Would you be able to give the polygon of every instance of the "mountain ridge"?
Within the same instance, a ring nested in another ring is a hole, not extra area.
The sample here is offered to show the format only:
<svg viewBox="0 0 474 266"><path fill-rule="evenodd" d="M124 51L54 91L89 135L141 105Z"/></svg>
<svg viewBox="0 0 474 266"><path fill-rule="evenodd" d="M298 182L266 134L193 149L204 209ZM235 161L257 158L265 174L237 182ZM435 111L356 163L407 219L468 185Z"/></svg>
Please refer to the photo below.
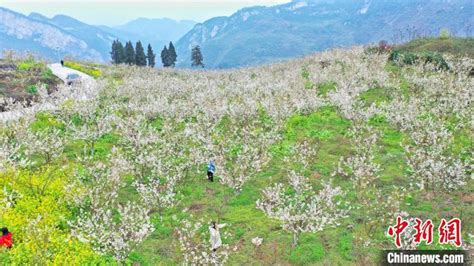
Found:
<svg viewBox="0 0 474 266"><path fill-rule="evenodd" d="M89 47L85 41L80 39L69 33L65 30L52 24L41 21L36 18L32 18L14 11L0 7L0 50L4 50L8 49L17 50L21 47L21 50L30 52L37 53L47 58L57 58L57 53L67 53L72 56L92 60L102 59L100 52L93 48Z"/></svg>
<svg viewBox="0 0 474 266"><path fill-rule="evenodd" d="M465 34L467 30L464 24L469 23L474 26L474 20L468 16L473 13L472 7L467 0L441 1L412 1L398 0L392 1L384 0L380 1L354 0L349 1L327 0L304 1L298 0L289 3L267 7L260 6L244 8L227 17L217 17L198 24L175 44L178 52L178 67L190 67L190 51L193 46L200 44L206 66L210 68L219 68L240 67L270 62L277 60L298 57L330 48L369 44L384 39L393 42L400 42L409 40L405 34L435 36L441 27L460 29L457 34Z"/></svg>
<svg viewBox="0 0 474 266"><path fill-rule="evenodd" d="M119 36L125 36L123 35L133 36L137 39L139 39L145 44L149 43L154 47L156 51L166 45L171 41L175 42L191 29L197 22L190 20L176 20L168 18L148 18L140 17L124 24L112 27L102 26L102 27Z"/></svg>
<svg viewBox="0 0 474 266"><path fill-rule="evenodd" d="M134 43L139 40L146 46L149 42L156 52L170 41L175 41L194 26L195 22L190 20L175 21L169 18L157 19L140 18L116 27L90 25L70 16L58 14L50 18L36 12L31 12L28 16L0 6L0 51L7 50L14 50L22 54L31 53L50 60L59 60L59 57L70 57L81 60L96 61L101 63L110 62L110 51L112 42L117 39L123 42L130 40ZM136 30L143 28L143 32Z"/></svg>
<svg viewBox="0 0 474 266"><path fill-rule="evenodd" d="M431 0L427 1L387 0L374 1L370 0L295 0L288 3L272 6L256 6L243 8L231 15L214 17L201 23L185 20L176 21L168 18L151 19L141 17L124 24L112 27L106 26L89 25L69 16L59 14L51 18L34 12L27 16L5 8L0 8L0 50L11 49L35 52L47 58L56 60L58 53L80 59L102 62L110 62L110 49L112 41L116 39L135 42L141 40L144 45L150 43L157 54L170 41L174 41L178 56L177 67L190 67L190 51L193 46L200 44L206 67L213 68L223 68L242 67L302 56L331 48L371 44L383 39L393 43L399 43L420 36L436 36L441 28L458 29L453 34L457 36L470 34L474 19L470 14L474 13L473 6L469 0ZM12 17L18 25L12 25Z"/></svg>

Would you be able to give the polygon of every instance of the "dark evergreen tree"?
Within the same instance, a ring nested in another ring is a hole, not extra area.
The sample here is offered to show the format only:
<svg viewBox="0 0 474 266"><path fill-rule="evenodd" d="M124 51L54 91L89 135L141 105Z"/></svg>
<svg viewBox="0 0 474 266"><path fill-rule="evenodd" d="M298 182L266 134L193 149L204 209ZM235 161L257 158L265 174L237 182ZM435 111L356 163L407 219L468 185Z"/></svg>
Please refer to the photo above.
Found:
<svg viewBox="0 0 474 266"><path fill-rule="evenodd" d="M169 45L168 50L169 62L170 66L174 67L177 60L177 56L175 48L172 42L170 42Z"/></svg>
<svg viewBox="0 0 474 266"><path fill-rule="evenodd" d="M161 58L163 66L164 67L169 67L170 65L170 59L168 50L166 46L167 45L165 45L161 53Z"/></svg>
<svg viewBox="0 0 474 266"><path fill-rule="evenodd" d="M144 50L143 45L142 47L141 41L139 41L136 43L135 52L135 64L138 66L146 66L147 64L146 56Z"/></svg>
<svg viewBox="0 0 474 266"><path fill-rule="evenodd" d="M125 58L124 63L126 63L130 65L135 64L135 51L132 43L130 42L132 41L128 41L125 46Z"/></svg>
<svg viewBox="0 0 474 266"><path fill-rule="evenodd" d="M197 46L193 47L192 50L191 61L192 59L192 66L199 66L204 67L203 60L203 58L200 47L198 44Z"/></svg>
<svg viewBox="0 0 474 266"><path fill-rule="evenodd" d="M125 63L125 50L123 44L119 41L117 39L117 44L116 48L117 52L117 64L120 64Z"/></svg>
<svg viewBox="0 0 474 266"><path fill-rule="evenodd" d="M118 64L119 58L118 54L117 43L119 41L115 40L114 40L112 44L111 52L110 52L113 65L114 64Z"/></svg>
<svg viewBox="0 0 474 266"><path fill-rule="evenodd" d="M148 66L153 68L155 65L155 57L156 55L154 53L152 48L150 44L148 44L147 51Z"/></svg>

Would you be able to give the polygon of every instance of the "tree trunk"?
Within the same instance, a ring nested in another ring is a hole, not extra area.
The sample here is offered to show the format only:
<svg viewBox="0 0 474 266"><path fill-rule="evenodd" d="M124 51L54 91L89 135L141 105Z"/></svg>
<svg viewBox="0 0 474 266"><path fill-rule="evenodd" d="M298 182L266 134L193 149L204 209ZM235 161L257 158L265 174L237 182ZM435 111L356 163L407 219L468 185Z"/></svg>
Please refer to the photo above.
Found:
<svg viewBox="0 0 474 266"><path fill-rule="evenodd" d="M299 233L295 232L293 234L293 246L297 246L297 244L299 237Z"/></svg>

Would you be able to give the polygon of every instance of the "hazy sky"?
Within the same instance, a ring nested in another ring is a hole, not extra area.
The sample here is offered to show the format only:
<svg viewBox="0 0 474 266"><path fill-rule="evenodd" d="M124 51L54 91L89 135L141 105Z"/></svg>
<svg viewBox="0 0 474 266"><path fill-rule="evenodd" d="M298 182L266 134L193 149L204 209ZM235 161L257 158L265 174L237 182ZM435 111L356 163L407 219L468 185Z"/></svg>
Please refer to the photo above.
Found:
<svg viewBox="0 0 474 266"><path fill-rule="evenodd" d="M59 14L63 14L68 15L90 24L97 24L113 26L123 24L138 17L155 18L167 17L179 20L184 19L189 19L201 22L215 16L226 16L230 15L239 9L247 6L262 5L274 5L289 2L291 0L246 0L242 1L234 0L139 0L135 1L131 0L54 0L0 0L0 6L8 8L26 15L32 12L37 12L49 17Z"/></svg>

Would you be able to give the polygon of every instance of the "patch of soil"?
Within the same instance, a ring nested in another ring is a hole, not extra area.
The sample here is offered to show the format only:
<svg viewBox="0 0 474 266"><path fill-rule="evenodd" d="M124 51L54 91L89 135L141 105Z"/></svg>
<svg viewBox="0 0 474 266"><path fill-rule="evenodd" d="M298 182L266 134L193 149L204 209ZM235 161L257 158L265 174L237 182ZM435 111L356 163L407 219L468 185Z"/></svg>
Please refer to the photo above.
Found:
<svg viewBox="0 0 474 266"><path fill-rule="evenodd" d="M204 208L204 204L200 204L196 203L197 204L193 204L187 208L191 211L196 211L200 210Z"/></svg>
<svg viewBox="0 0 474 266"><path fill-rule="evenodd" d="M472 193L464 195L461 196L461 200L466 203L473 203L474 201L474 194Z"/></svg>
<svg viewBox="0 0 474 266"><path fill-rule="evenodd" d="M210 188L206 188L206 194L209 195L214 195L215 193L215 191L214 190Z"/></svg>
<svg viewBox="0 0 474 266"><path fill-rule="evenodd" d="M435 192L431 191L427 191L423 193L422 198L426 201L430 201L434 199L437 195Z"/></svg>
<svg viewBox="0 0 474 266"><path fill-rule="evenodd" d="M38 95L27 91L27 86L36 86L45 85L49 95L58 89L58 84L61 84L61 80L51 75L45 76L42 69L35 68L28 70L19 70L15 64L4 62L6 61L0 61L0 96L8 98L13 98L15 102L25 102L29 106L38 99ZM5 106L0 103L0 111L5 111Z"/></svg>
<svg viewBox="0 0 474 266"><path fill-rule="evenodd" d="M320 173L315 171L315 172L312 173L311 178L314 179L318 179L322 176L321 175Z"/></svg>

